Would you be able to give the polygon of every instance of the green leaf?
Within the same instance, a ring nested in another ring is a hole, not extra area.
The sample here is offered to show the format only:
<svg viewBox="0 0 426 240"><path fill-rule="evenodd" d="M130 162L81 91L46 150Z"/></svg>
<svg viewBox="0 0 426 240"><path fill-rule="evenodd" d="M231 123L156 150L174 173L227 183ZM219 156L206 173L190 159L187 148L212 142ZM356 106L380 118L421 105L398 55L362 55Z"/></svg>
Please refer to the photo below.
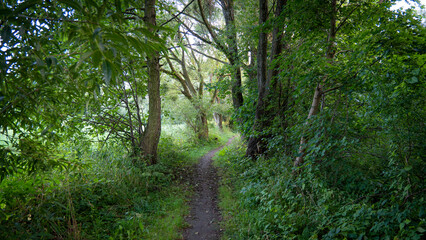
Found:
<svg viewBox="0 0 426 240"><path fill-rule="evenodd" d="M412 77L411 78L407 80L407 82L413 84L418 82L418 78L414 76Z"/></svg>
<svg viewBox="0 0 426 240"><path fill-rule="evenodd" d="M86 2L90 7L90 5L96 8L100 8L99 7L95 1L90 0L86 0Z"/></svg>
<svg viewBox="0 0 426 240"><path fill-rule="evenodd" d="M180 46L183 51L187 54L189 54L188 50L181 42L177 42L178 46Z"/></svg>
<svg viewBox="0 0 426 240"><path fill-rule="evenodd" d="M18 14L23 12L27 9L31 7L36 5L37 4L41 3L43 1L37 0L28 0L30 1L26 1L18 5L14 11L15 14Z"/></svg>
<svg viewBox="0 0 426 240"><path fill-rule="evenodd" d="M417 68L413 70L412 71L411 73L416 76L419 75L420 71L420 68Z"/></svg>
<svg viewBox="0 0 426 240"><path fill-rule="evenodd" d="M82 10L82 6L81 6L80 2L71 0L59 0L59 2L63 3L69 7L70 7L77 11L81 11Z"/></svg>
<svg viewBox="0 0 426 240"><path fill-rule="evenodd" d="M122 44L127 45L128 42L127 41L126 37L122 34L118 32L113 32L111 33L106 33L103 35L104 39L107 39L112 41L116 44L118 43Z"/></svg>
<svg viewBox="0 0 426 240"><path fill-rule="evenodd" d="M98 66L99 65L102 58L102 55L99 50L97 50L93 52L92 57L93 62L94 66Z"/></svg>
<svg viewBox="0 0 426 240"><path fill-rule="evenodd" d="M133 46L136 51L140 53L138 54L144 55L146 53L146 49L144 47L145 44L140 41L137 39L133 37L129 36L126 38L128 39L131 46Z"/></svg>
<svg viewBox="0 0 426 240"><path fill-rule="evenodd" d="M51 56L47 57L46 57L45 61L48 67L55 66L56 66L57 62L57 59L55 57Z"/></svg>
<svg viewBox="0 0 426 240"><path fill-rule="evenodd" d="M412 166L407 166L405 167L404 168L405 171L410 171L412 168Z"/></svg>
<svg viewBox="0 0 426 240"><path fill-rule="evenodd" d="M92 39L95 41L98 37L100 37L102 33L101 34L102 29L99 27L95 29L92 35Z"/></svg>
<svg viewBox="0 0 426 240"><path fill-rule="evenodd" d="M76 67L78 68L84 61L94 53L93 51L88 51L90 52L86 52L81 55Z"/></svg>
<svg viewBox="0 0 426 240"><path fill-rule="evenodd" d="M109 85L110 81L112 77L112 67L109 61L107 60L105 60L102 65L103 75L104 73L104 79L107 85Z"/></svg>

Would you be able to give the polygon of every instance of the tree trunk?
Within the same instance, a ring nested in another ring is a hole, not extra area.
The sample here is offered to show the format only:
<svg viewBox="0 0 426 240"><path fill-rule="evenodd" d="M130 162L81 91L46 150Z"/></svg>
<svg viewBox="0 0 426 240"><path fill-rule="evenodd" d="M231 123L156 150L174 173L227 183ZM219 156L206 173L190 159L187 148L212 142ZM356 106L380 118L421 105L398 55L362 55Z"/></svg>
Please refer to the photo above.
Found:
<svg viewBox="0 0 426 240"><path fill-rule="evenodd" d="M160 75L159 52L154 52L156 53L149 54L147 58L148 74L148 85L149 107L149 112L148 121L141 144L141 150L146 161L150 164L157 164L157 150L161 132L161 110L160 87ZM156 19L155 4L156 0L145 0L145 22L148 26L148 28L151 32L155 32L155 28L151 27L156 25Z"/></svg>
<svg viewBox="0 0 426 240"><path fill-rule="evenodd" d="M334 57L334 47L336 35L336 1L338 0L333 0L331 4L332 10L332 15L330 21L330 26L329 33L327 37L327 45L326 58L331 62ZM308 117L305 125L309 125L310 119L314 116L318 114L320 107L321 100L323 96L324 90L324 84L326 79L325 75L322 80L317 85L314 92L314 95ZM297 167L304 163L304 158L306 154L306 147L307 139L302 135L300 142L299 150L298 155L293 165Z"/></svg>
<svg viewBox="0 0 426 240"><path fill-rule="evenodd" d="M234 81L233 81L231 90L232 94L233 106L236 110L240 108L243 104L242 85L241 78L241 71L240 67L236 64L235 63L233 64L231 63L235 69L233 71Z"/></svg>
<svg viewBox="0 0 426 240"><path fill-rule="evenodd" d="M267 143L264 141L268 136L261 132L271 125L272 116L271 112L266 111L270 101L270 92L271 80L278 75L279 71L276 67L268 71L267 68L267 35L266 30L262 30L259 35L258 55L257 59L258 63L257 77L258 83L258 97L256 109L255 122L253 128L255 136L250 137L247 148L246 155L252 157L265 152ZM282 28L278 24L273 30L273 35L270 58L270 64L282 53ZM260 0L260 16L259 25L262 25L267 19L267 1ZM276 20L280 16L287 1L285 0L278 0L275 14Z"/></svg>
<svg viewBox="0 0 426 240"><path fill-rule="evenodd" d="M263 130L262 117L264 117L265 109L266 92L267 74L267 36L266 29L260 29L258 46L257 69L258 95L258 100L256 110L255 118L255 122L253 126L253 131L256 136L250 137L248 142L247 147L246 155L252 157L260 153L264 152L264 146L261 142L263 138L257 133ZM261 26L266 22L268 13L268 0L259 0L259 26Z"/></svg>
<svg viewBox="0 0 426 240"><path fill-rule="evenodd" d="M233 105L235 109L239 109L243 105L242 84L242 80L240 64L238 52L238 48L236 35L234 11L234 5L233 0L220 0L225 21L227 33L226 33L228 40L228 49L226 55L232 67L232 74L233 78L232 89L232 93Z"/></svg>
<svg viewBox="0 0 426 240"><path fill-rule="evenodd" d="M223 123L223 118L222 114L217 113L213 113L213 116L216 123L220 131L223 131L223 126L222 121ZM214 95L213 99L212 99L211 103L214 103L215 100L218 104L220 104L220 100L217 96L217 90L216 88Z"/></svg>
<svg viewBox="0 0 426 240"><path fill-rule="evenodd" d="M208 138L209 133L208 129L208 125L207 116L205 112L201 112L200 114L200 118L201 124L198 134L199 139L207 140Z"/></svg>
<svg viewBox="0 0 426 240"><path fill-rule="evenodd" d="M220 131L222 132L223 130L223 118L222 114L218 114L218 118L217 123L218 126Z"/></svg>
<svg viewBox="0 0 426 240"><path fill-rule="evenodd" d="M279 23L275 23L276 27L274 27L272 35L272 41L271 48L270 61L269 61L271 66L273 65L273 61L282 53L283 45L283 28ZM268 70L267 82L268 87L272 81L274 86L277 86L277 79L273 79L278 76L279 72L279 67L275 66L273 66L273 68ZM275 13L275 17L276 17L275 21L279 21L280 16L284 9L284 7L287 3L287 0L278 0L276 9ZM269 92L269 87L267 90L267 96Z"/></svg>
<svg viewBox="0 0 426 240"><path fill-rule="evenodd" d="M308 121L304 124L308 125L311 118L319 112L319 108L322 96L323 88L323 84L319 83L316 88L314 94L314 95L311 106L308 116ZM299 155L296 159L294 163L295 167L299 166L303 163L304 157L306 153L306 145L307 139L303 136L302 135L300 142L299 151Z"/></svg>
<svg viewBox="0 0 426 240"><path fill-rule="evenodd" d="M255 69L257 50L255 46L250 46L250 51L249 64L246 68L245 66L245 71L246 71L248 76L248 80L249 84L256 84L257 79L256 78L256 71Z"/></svg>

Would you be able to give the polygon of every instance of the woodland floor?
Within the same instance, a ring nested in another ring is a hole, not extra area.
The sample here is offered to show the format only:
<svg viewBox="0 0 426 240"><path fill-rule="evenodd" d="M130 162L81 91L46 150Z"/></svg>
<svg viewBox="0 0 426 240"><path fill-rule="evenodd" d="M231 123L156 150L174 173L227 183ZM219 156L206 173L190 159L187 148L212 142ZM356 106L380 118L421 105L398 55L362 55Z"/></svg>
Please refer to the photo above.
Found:
<svg viewBox="0 0 426 240"><path fill-rule="evenodd" d="M191 209L190 215L186 219L190 226L184 231L184 239L189 240L216 240L220 238L221 232L219 225L221 218L220 212L217 204L218 180L218 176L216 170L212 165L212 158L217 152L221 150L224 146L218 148L209 152L201 158L196 168L192 182L195 187L195 193L190 205ZM231 143L234 137L229 140L225 146Z"/></svg>

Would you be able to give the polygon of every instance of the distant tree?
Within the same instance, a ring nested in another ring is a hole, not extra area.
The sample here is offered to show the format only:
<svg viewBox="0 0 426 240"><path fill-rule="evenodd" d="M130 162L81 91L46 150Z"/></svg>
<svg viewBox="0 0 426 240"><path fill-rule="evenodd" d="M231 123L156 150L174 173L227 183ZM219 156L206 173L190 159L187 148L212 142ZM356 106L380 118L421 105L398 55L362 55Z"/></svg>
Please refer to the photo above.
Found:
<svg viewBox="0 0 426 240"><path fill-rule="evenodd" d="M208 123L207 110L203 103L205 83L200 61L192 48L181 48L177 47L174 51L170 50L170 56L166 56L167 63L170 70L164 69L161 70L176 80L180 85L182 87L181 92L191 103L197 112L197 119L193 125L191 120L190 125L196 133L199 139L208 139ZM179 34L179 41L182 46L189 44L187 38ZM180 71L175 68L173 62L177 63ZM194 69L195 73L191 74L189 68ZM190 50L189 56L187 56L187 50ZM193 85L198 81L198 86Z"/></svg>

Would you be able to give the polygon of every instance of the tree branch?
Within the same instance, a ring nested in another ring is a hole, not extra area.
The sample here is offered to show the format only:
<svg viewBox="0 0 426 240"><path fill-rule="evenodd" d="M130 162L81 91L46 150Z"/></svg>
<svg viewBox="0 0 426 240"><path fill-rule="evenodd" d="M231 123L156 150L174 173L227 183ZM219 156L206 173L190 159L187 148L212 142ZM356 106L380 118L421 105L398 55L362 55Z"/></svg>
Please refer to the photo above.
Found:
<svg viewBox="0 0 426 240"><path fill-rule="evenodd" d="M358 5L354 7L351 11L343 20L343 22L342 20L336 29L335 32L336 34L340 29L346 22L347 20L358 7L360 7L360 5Z"/></svg>
<svg viewBox="0 0 426 240"><path fill-rule="evenodd" d="M187 4L183 9L183 10L178 13L179 14L173 15L173 17L168 20L160 25L161 28L163 26L175 19L186 10L186 8L190 6L195 0L193 0Z"/></svg>
<svg viewBox="0 0 426 240"><path fill-rule="evenodd" d="M213 40L219 49L225 53L227 53L227 48L224 46L222 44L217 38L216 34L213 30L209 23L208 24L207 18L206 18L202 7L201 0L197 0L198 2L200 13L200 14L205 25Z"/></svg>
<svg viewBox="0 0 426 240"><path fill-rule="evenodd" d="M229 63L221 60L212 56L206 54L191 47L187 47L190 49L206 57L221 63L227 65L229 65Z"/></svg>
<svg viewBox="0 0 426 240"><path fill-rule="evenodd" d="M213 42L201 36L195 32L181 20L179 18L178 20L188 31L189 32L195 37L201 41L207 44L212 45L213 45Z"/></svg>

